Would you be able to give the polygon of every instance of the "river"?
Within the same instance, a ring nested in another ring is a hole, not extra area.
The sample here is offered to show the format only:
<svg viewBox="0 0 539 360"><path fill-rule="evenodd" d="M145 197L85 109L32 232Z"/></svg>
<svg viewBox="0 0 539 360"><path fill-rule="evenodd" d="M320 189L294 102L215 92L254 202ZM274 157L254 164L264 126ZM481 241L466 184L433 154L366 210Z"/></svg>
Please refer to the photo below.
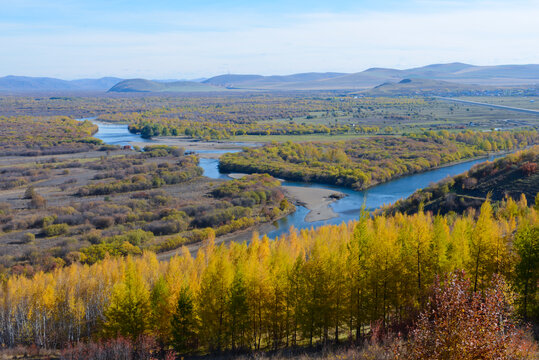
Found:
<svg viewBox="0 0 539 360"><path fill-rule="evenodd" d="M487 160L483 158L468 161L396 179L373 187L365 191L355 191L348 188L315 183L309 184L296 182L284 181L282 185L332 189L346 194L347 196L334 202L330 205L338 216L328 220L312 222L306 222L305 217L310 211L306 208L298 205L296 211L274 223L274 229L267 232L268 237L273 238L287 232L291 225L298 229L317 227L327 224L337 224L357 219L363 203L369 211L395 202L409 196L418 189L427 187L431 183L439 181L449 176L453 176L466 171L476 164ZM140 135L130 133L126 125L112 124L97 122L90 118L89 119L99 126L99 130L94 136L108 144L121 145L126 145L132 142L144 142L151 144L153 140L140 138ZM210 151L198 151L200 162L199 166L204 169L204 176L215 179L231 179L228 175L220 173L218 169L219 160L207 157L203 155L220 152L232 152L228 150L212 150ZM488 159L492 160L500 156L493 156Z"/></svg>

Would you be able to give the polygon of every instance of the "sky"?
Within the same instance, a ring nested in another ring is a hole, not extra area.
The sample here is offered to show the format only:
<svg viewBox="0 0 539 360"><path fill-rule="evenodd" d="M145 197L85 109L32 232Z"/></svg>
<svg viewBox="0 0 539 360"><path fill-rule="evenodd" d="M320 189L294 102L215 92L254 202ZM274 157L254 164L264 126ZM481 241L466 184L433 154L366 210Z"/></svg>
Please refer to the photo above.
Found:
<svg viewBox="0 0 539 360"><path fill-rule="evenodd" d="M231 73L272 75L305 72L357 72L373 67L410 68L434 63L463 62L478 65L517 64L539 63L539 0L380 0L376 1L354 0L270 0L178 0L174 1L156 0L0 0L0 75L48 76L69 79L114 76L125 78L176 79L191 79Z"/></svg>

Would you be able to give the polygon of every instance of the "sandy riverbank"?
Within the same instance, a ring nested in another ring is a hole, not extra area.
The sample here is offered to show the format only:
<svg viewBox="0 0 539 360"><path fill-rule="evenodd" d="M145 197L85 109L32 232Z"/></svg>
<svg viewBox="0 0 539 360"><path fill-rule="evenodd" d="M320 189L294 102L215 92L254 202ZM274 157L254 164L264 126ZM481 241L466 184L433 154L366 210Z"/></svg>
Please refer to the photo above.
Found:
<svg viewBox="0 0 539 360"><path fill-rule="evenodd" d="M304 206L311 211L305 216L305 222L311 222L327 220L338 216L329 205L338 199L345 196L343 193L333 190L309 187L283 186L284 189L288 196L293 199L296 204Z"/></svg>
<svg viewBox="0 0 539 360"><path fill-rule="evenodd" d="M236 179L240 179L248 175L249 174L241 173L228 173L230 174L226 174L231 178Z"/></svg>
<svg viewBox="0 0 539 360"><path fill-rule="evenodd" d="M338 216L329 205L338 199L345 196L343 193L333 190L311 187L283 186L283 187L288 196L293 200L295 204L303 206L310 210L305 219L306 222L311 222L327 220ZM246 174L240 173L232 173L227 175L235 179L239 179L247 175Z"/></svg>

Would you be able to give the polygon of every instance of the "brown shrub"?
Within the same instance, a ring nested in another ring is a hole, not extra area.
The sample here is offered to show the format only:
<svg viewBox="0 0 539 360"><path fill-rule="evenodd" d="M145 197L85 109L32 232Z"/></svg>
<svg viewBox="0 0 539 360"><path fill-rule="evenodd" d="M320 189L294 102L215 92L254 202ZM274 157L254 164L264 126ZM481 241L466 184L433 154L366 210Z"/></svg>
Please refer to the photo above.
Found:
<svg viewBox="0 0 539 360"><path fill-rule="evenodd" d="M495 276L492 282L492 287L483 293L473 292L470 281L465 278L463 272L457 272L449 275L443 284L438 280L435 286L428 306L422 313L412 334L412 338L406 350L406 359L415 360L461 360L484 359L510 360L523 359L534 359L537 354L537 349L532 341L527 340L525 332L517 329L512 321L511 303L512 299L508 291L508 286L502 278Z"/></svg>
<svg viewBox="0 0 539 360"><path fill-rule="evenodd" d="M42 209L46 207L46 199L42 196L38 194L35 194L32 198L30 202L30 206L33 208L38 209Z"/></svg>
<svg viewBox="0 0 539 360"><path fill-rule="evenodd" d="M98 216L91 220L92 223L96 228L103 229L107 228L115 224L114 219L114 218L110 216Z"/></svg>
<svg viewBox="0 0 539 360"><path fill-rule="evenodd" d="M521 171L527 176L533 175L537 170L538 166L537 163L533 162L526 162L521 165Z"/></svg>

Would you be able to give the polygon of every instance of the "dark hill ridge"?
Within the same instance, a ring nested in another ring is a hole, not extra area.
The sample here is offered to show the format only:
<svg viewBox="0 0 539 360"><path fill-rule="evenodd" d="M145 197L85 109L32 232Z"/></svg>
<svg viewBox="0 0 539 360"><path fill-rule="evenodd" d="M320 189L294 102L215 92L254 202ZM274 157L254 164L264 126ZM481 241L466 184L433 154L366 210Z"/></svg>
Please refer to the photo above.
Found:
<svg viewBox="0 0 539 360"><path fill-rule="evenodd" d="M492 162L484 162L473 167L467 172L444 180L438 183L417 191L408 198L399 202L384 210L390 213L399 212L416 213L423 202L425 210L443 214L452 211L460 213L471 207L479 208L489 194L494 202L503 200L508 195L517 201L523 193L529 205L533 203L539 194L539 145L527 150L505 156Z"/></svg>
<svg viewBox="0 0 539 360"><path fill-rule="evenodd" d="M226 90L226 89L203 83L188 81L162 82L154 81L143 79L131 79L122 81L110 88L109 92L199 92L222 91Z"/></svg>
<svg viewBox="0 0 539 360"><path fill-rule="evenodd" d="M246 82L255 81L264 78L262 75L242 75L228 74L226 75L221 75L213 77L209 79L204 80L203 83L219 86L229 87L236 83L241 82Z"/></svg>
<svg viewBox="0 0 539 360"><path fill-rule="evenodd" d="M288 75L274 75L270 76L252 75L238 75L234 74L226 75L222 75L205 80L204 83L209 84L223 86L231 88L256 89L271 90L285 90L290 87L293 89L298 89L302 87L301 84L308 84L323 80L331 79L347 75L344 73L314 73L304 73ZM312 85L308 85L305 87L312 87Z"/></svg>

